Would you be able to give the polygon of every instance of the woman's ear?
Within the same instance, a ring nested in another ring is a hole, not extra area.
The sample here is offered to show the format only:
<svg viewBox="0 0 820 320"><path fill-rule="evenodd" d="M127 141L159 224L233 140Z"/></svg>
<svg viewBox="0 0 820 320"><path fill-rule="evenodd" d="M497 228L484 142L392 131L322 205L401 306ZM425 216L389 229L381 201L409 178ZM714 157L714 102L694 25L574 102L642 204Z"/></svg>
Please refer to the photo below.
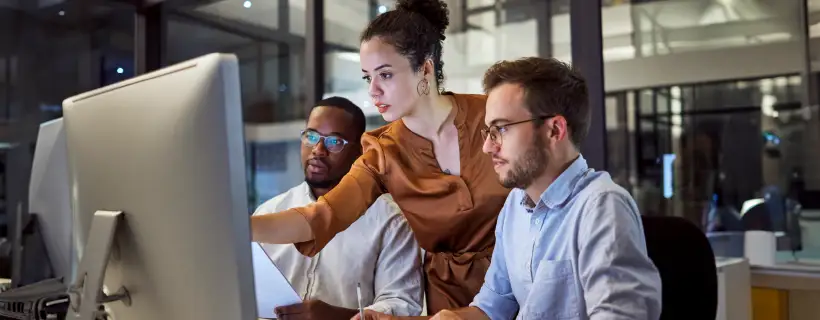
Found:
<svg viewBox="0 0 820 320"><path fill-rule="evenodd" d="M429 76L435 77L435 68L432 59L426 59L422 67L423 75L426 79Z"/></svg>

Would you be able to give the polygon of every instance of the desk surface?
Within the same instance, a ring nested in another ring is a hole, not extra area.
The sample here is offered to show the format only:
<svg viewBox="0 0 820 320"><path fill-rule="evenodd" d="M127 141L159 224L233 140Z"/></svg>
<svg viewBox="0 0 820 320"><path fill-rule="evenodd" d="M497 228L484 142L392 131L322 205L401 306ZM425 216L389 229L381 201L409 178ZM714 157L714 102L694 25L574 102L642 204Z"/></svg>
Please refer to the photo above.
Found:
<svg viewBox="0 0 820 320"><path fill-rule="evenodd" d="M799 290L820 291L820 261L814 260L801 260L779 263L773 266L751 266L751 282L752 286L790 290Z"/></svg>

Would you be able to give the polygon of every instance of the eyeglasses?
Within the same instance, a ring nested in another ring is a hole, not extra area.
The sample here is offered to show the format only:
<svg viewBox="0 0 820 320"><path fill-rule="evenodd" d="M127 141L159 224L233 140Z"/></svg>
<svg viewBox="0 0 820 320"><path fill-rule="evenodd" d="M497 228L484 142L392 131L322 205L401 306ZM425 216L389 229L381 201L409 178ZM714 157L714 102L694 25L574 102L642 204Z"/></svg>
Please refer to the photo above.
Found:
<svg viewBox="0 0 820 320"><path fill-rule="evenodd" d="M301 133L301 140L302 144L308 147L313 148L317 145L324 140L324 145L327 150L332 153L337 153L343 150L348 143L348 141L343 138L333 135L329 135L325 136L313 130L302 130Z"/></svg>
<svg viewBox="0 0 820 320"><path fill-rule="evenodd" d="M507 131L509 127L520 124L535 121L542 121L547 120L556 116L557 115L549 115L545 116L542 116L520 121L505 124L501 125L496 125L490 126L486 128L481 129L482 138L486 140L489 138L491 142L497 145L501 145L501 136Z"/></svg>

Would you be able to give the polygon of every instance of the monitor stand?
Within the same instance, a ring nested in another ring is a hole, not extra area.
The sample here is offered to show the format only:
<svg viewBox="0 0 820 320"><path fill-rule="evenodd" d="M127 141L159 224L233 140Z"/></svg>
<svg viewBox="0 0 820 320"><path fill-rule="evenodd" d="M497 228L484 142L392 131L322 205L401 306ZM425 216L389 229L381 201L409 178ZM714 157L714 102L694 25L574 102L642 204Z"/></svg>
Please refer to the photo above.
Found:
<svg viewBox="0 0 820 320"><path fill-rule="evenodd" d="M69 288L70 304L66 317L67 320L95 320L102 314L99 310L101 304L117 301L121 301L127 306L131 304L130 296L126 288L122 287L112 295L108 295L103 292L103 283L118 222L122 217L122 212L104 211L96 211L92 221L87 242L78 268L75 275L74 282Z"/></svg>

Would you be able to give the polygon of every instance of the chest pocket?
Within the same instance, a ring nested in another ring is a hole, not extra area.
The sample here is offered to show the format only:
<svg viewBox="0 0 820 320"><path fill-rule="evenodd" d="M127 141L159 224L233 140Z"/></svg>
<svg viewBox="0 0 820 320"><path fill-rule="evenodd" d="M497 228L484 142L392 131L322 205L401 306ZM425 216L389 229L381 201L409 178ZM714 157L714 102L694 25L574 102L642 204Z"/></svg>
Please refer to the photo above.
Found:
<svg viewBox="0 0 820 320"><path fill-rule="evenodd" d="M542 260L539 265L533 280L531 290L521 314L523 320L537 319L550 320L581 319L578 293L576 288L574 270L570 260Z"/></svg>

